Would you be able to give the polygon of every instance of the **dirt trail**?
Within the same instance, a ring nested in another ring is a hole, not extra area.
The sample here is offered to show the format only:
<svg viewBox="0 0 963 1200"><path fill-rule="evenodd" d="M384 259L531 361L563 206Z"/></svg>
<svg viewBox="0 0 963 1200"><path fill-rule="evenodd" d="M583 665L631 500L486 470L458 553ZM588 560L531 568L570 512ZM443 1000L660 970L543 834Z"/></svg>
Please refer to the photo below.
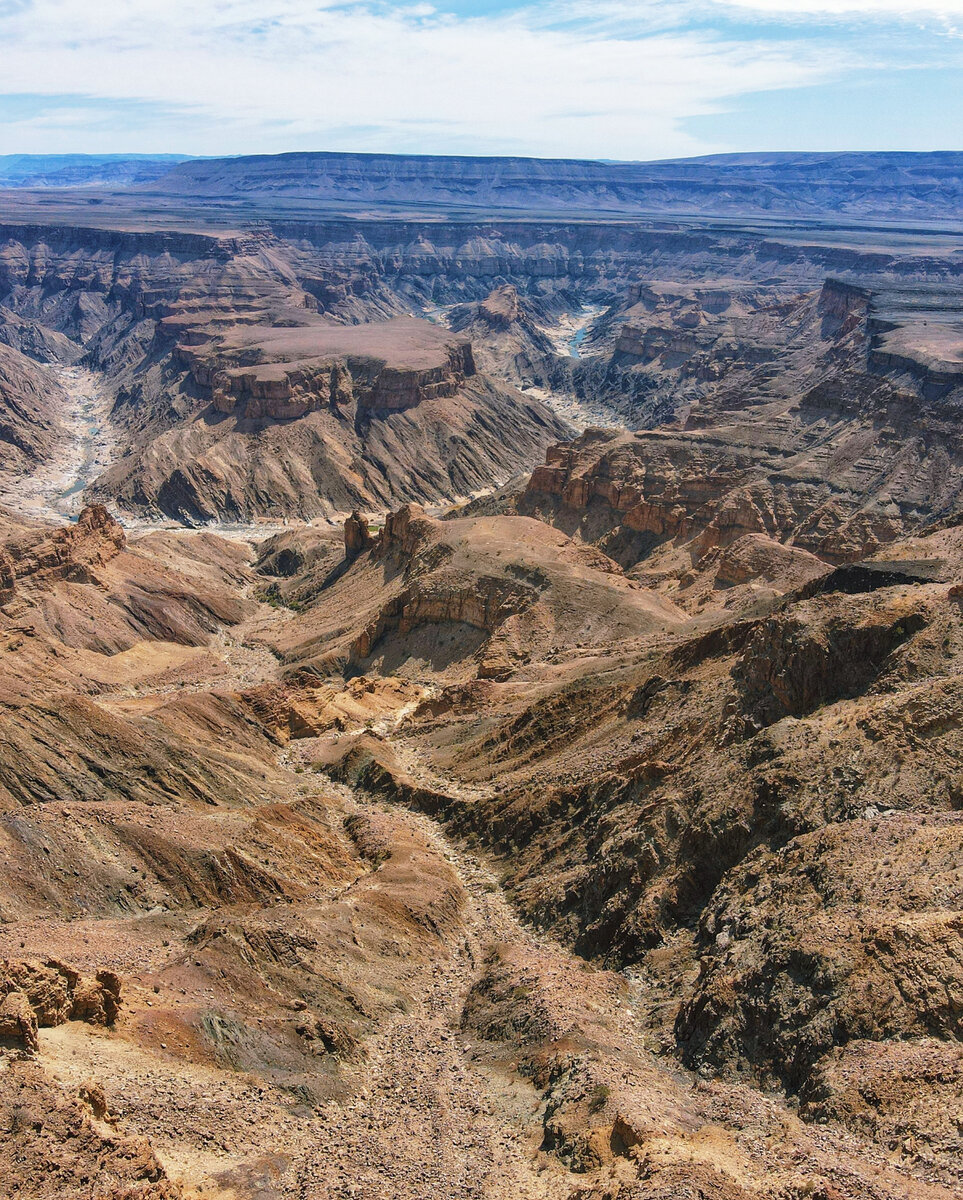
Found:
<svg viewBox="0 0 963 1200"><path fill-rule="evenodd" d="M153 682L140 683L127 689L125 697L145 698L155 696L193 694L214 690L244 692L268 682L278 682L281 677L281 664L267 646L258 642L244 625L229 632L223 630L213 636L207 647L197 653L192 663L167 672ZM101 697L101 704L110 707L111 697Z"/></svg>
<svg viewBox="0 0 963 1200"><path fill-rule="evenodd" d="M543 1139L543 1100L526 1081L473 1055L471 1042L459 1032L467 992L481 973L486 952L493 945L521 946L531 955L546 948L518 922L492 873L478 859L454 849L430 818L372 800L344 785L326 782L323 791L350 812L375 812L422 836L431 851L450 863L464 892L464 935L447 956L441 949L427 988L365 1043L363 1059L341 1065L351 1096L327 1101L312 1112L250 1075L226 1073L202 1064L161 1058L129 1041L74 1022L43 1033L43 1062L69 1092L91 1078L104 1081L112 1111L122 1114L124 1129L148 1137L174 1179L214 1200L235 1200L238 1174L248 1180L275 1160L284 1174L250 1194L272 1200L478 1200L511 1196L519 1200L562 1200L578 1181L558 1161L538 1152ZM190 1121L191 1136L183 1136L183 1121Z"/></svg>
<svg viewBox="0 0 963 1200"><path fill-rule="evenodd" d="M342 785L332 785L349 810L379 808L421 833L434 851L452 866L465 892L466 937L450 958L436 962L431 986L412 1012L400 1015L384 1028L363 1067L363 1089L345 1106L332 1101L322 1112L323 1137L304 1156L297 1169L298 1195L306 1200L353 1198L357 1200L424 1200L428 1197L475 1200L494 1194L536 1199L554 1196L559 1173L540 1174L534 1161L541 1139L540 1100L526 1082L498 1074L474 1061L458 1031L466 995L478 976L485 953L492 945L520 943L535 948L535 939L519 924L492 873L478 860L455 849L428 817L371 802Z"/></svg>
<svg viewBox="0 0 963 1200"><path fill-rule="evenodd" d="M496 793L494 787L480 784L468 784L437 773L426 762L422 753L409 742L399 737L392 737L404 720L402 714L401 719L397 720L393 728L385 728L384 724L373 726L371 732L381 735L389 741L394 755L412 780L424 787L444 793L461 800L478 801L491 799Z"/></svg>
<svg viewBox="0 0 963 1200"><path fill-rule="evenodd" d="M512 1064L522 1045L479 1043L461 1026L473 985L505 967L508 988L551 1022L545 1039L567 1046L568 1098L613 1094L605 1113L591 1114L599 1128L623 1113L651 1138L660 1162L685 1173L694 1154L752 1178L770 1163L773 1136L795 1139L800 1161L817 1175L837 1161L848 1171L854 1147L837 1129L805 1128L774 1099L695 1081L655 1057L644 1036L645 983L596 970L562 947L524 927L485 861L451 844L437 823L421 813L373 799L363 791L325 780L316 791L330 798L333 817L368 812L400 845L416 840L451 869L464 896L457 922L451 922L422 983L364 1039L362 1054L339 1061L332 1098L308 1105L265 1075L219 1068L206 1054L194 1060L184 1055L198 1011L219 1010L223 973L198 976L200 991L176 994L176 980L190 981L202 966L201 952L191 949L159 989L150 986L164 960L183 955L177 937L203 914L155 911L133 924L126 946L118 921L110 922L117 949L110 965L125 977L128 1028L148 1033L146 1041L74 1022L43 1032L41 1062L69 1093L90 1079L103 1081L110 1109L120 1117L122 1130L148 1137L170 1175L194 1196L225 1200L436 1200L571 1200L587 1182L565 1165L575 1161L549 1147L560 1095L536 1089ZM246 624L216 637L192 687L257 684L277 677L279 665L257 636L290 615L262 606ZM486 793L435 774L404 736L410 701L375 725L412 776L470 801ZM319 909L324 880L319 877L303 912L266 898L260 911L281 930ZM339 904L352 909L362 888L379 891L391 903L389 875L364 869L339 895ZM300 749L279 751L279 763L289 765L292 799L307 791ZM635 1176L636 1162L624 1157L603 1170ZM732 1118L739 1135L718 1132ZM250 1010L250 1025L262 1024L256 1009ZM154 946L145 963L145 938Z"/></svg>

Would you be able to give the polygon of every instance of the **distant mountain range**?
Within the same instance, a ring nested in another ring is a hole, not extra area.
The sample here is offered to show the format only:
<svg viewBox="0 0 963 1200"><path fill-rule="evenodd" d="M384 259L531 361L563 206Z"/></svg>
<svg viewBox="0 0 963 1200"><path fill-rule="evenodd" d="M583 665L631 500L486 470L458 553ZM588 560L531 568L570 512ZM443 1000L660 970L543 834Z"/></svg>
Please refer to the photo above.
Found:
<svg viewBox="0 0 963 1200"><path fill-rule="evenodd" d="M169 171L173 165L184 161L186 156L173 154L159 155L128 154L124 155L87 155L83 154L53 155L20 154L0 156L0 188L61 188L135 185L155 180Z"/></svg>
<svg viewBox="0 0 963 1200"><path fill-rule="evenodd" d="M750 153L640 163L499 157L435 156L313 152L219 158L190 158L176 155L52 156L0 156L0 188L126 188L170 198L305 205L314 202L328 206L517 212L600 214L674 214L818 217L830 214L864 218L963 220L963 152Z"/></svg>
<svg viewBox="0 0 963 1200"><path fill-rule="evenodd" d="M594 161L324 153L307 153L184 161L144 188L171 196L316 201L383 205L551 212L817 215L830 213L877 217L963 219L963 152L919 153L750 154L644 163L606 163Z"/></svg>

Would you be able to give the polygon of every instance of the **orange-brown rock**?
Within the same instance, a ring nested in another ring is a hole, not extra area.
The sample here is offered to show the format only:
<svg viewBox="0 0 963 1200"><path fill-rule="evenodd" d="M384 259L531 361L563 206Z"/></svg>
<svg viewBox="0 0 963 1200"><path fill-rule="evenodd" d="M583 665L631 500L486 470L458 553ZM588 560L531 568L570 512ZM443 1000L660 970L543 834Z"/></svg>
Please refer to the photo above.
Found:
<svg viewBox="0 0 963 1200"><path fill-rule="evenodd" d="M107 197L79 230L14 231L0 250L0 280L21 340L43 316L116 388L110 420L128 454L96 488L138 509L189 516L330 515L331 522L289 521L259 547L256 530L130 532L124 544L96 510L67 531L9 516L0 539L0 952L6 965L0 1082L0 1186L27 1200L169 1200L179 1192L237 1198L659 1200L957 1200L963 1185L961 877L963 646L958 401L944 375L956 334L887 329L878 294L818 276L866 268L869 255L821 226L812 246L767 232L560 223L294 217L236 237L106 230ZM398 314L416 306L468 332L503 378L559 386L559 405L614 396L638 432L590 432L552 453L524 497L509 483L437 517L408 501L470 496L532 465L564 432L541 404L475 373L442 397L442 349L465 342L438 325L379 351ZM921 230L872 268L910 283L906 306L947 300L945 234ZM580 303L593 315L582 358L560 352ZM494 282L517 287L492 303L512 319L501 329L482 312ZM405 407L371 407L379 382ZM643 354L616 348L633 328Z"/></svg>
<svg viewBox="0 0 963 1200"><path fill-rule="evenodd" d="M86 582L93 581L95 572L116 557L127 543L123 529L101 504L89 506L82 511L76 523L54 533L48 538L41 540L8 541L0 567L0 587L7 592L14 592L21 583L44 587L56 580Z"/></svg>
<svg viewBox="0 0 963 1200"><path fill-rule="evenodd" d="M26 997L39 1027L53 1027L70 1020L79 1020L98 1025L113 1025L120 1011L121 1001L121 982L112 971L99 971L93 976L86 976L54 958L41 962L0 961L0 991Z"/></svg>
<svg viewBox="0 0 963 1200"><path fill-rule="evenodd" d="M24 992L14 990L6 993L0 999L0 1045L33 1052L39 1049L37 1016L27 996Z"/></svg>
<svg viewBox="0 0 963 1200"><path fill-rule="evenodd" d="M363 518L356 509L349 515L344 524L344 543L346 556L350 557L369 549L374 543L374 538L371 536L367 519Z"/></svg>
<svg viewBox="0 0 963 1200"><path fill-rule="evenodd" d="M0 1117L6 1134L0 1142L0 1174L10 1195L22 1200L45 1200L52 1195L113 1200L186 1200L184 1191L169 1179L146 1138L103 1127L79 1098L52 1084L37 1061L12 1063L5 1073L0 1093Z"/></svg>

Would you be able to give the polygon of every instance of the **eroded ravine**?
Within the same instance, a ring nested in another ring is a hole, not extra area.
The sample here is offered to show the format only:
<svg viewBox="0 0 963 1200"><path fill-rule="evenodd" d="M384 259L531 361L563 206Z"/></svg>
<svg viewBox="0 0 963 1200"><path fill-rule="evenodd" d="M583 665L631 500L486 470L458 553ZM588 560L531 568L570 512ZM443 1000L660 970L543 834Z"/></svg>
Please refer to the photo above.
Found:
<svg viewBox="0 0 963 1200"><path fill-rule="evenodd" d="M253 1077L233 1077L203 1063L167 1059L181 1035L169 1033L158 1058L123 1035L107 1038L86 1027L70 1025L43 1032L43 1064L69 1093L92 1078L104 1081L111 1110L122 1115L124 1128L148 1139L173 1181L212 1197L234 1195L228 1180L275 1153L288 1165L271 1195L306 1199L421 1200L428 1195L480 1200L507 1187L514 1196L542 1200L561 1195L534 1166L542 1139L541 1099L526 1081L473 1060L460 1030L464 1001L483 968L484 957L496 945L516 945L527 952L537 949L536 939L518 923L495 877L478 859L456 850L433 821L324 778L316 790L333 813L380 815L399 840L414 834L430 858L443 859L453 873L460 896L463 933L446 947L443 941L428 974L428 986L366 1040L360 1060L342 1066L349 1094L329 1101L309 1115L302 1107L295 1114L282 1092L260 1087ZM266 629L284 620L284 614L263 604L243 626L213 635L203 661L207 671L182 688L167 683L139 691L141 697L277 683L279 664L260 640ZM298 742L278 755L290 773L292 803L305 791ZM131 958L135 1021L151 1021L150 1007L170 1003L162 986L163 1001L140 997L139 971ZM404 723L410 704L376 724L389 738ZM241 1135L230 1112L257 1115L257 1124ZM151 970L161 973L174 950L152 950ZM120 941L128 941L121 922L95 922L101 940L109 924ZM191 1112L192 1135L181 1137L179 1111ZM358 879L379 888L376 874ZM569 1175L560 1164L554 1164L553 1175ZM352 906L350 886L340 902ZM197 1106L197 1096L209 1098L209 1107ZM273 911L266 896L264 914Z"/></svg>
<svg viewBox="0 0 963 1200"><path fill-rule="evenodd" d="M25 516L62 521L76 517L83 508L83 494L88 485L110 464L115 442L110 423L111 398L103 379L98 373L79 366L43 366L61 387L66 398L66 405L61 417L62 436L58 451L51 461L42 464L28 474L3 482L0 503Z"/></svg>
<svg viewBox="0 0 963 1200"><path fill-rule="evenodd" d="M692 1075L654 1053L644 1026L644 984L595 967L523 925L485 859L452 842L436 821L394 799L315 774L328 734L296 739L277 749L278 791L208 810L199 857L177 850L199 813L150 804L124 841L173 854L176 869L216 868L223 887L196 907L189 902L19 926L0 951L13 953L25 940L86 970L108 968L124 978L124 1015L112 1031L73 1021L41 1031L39 1063L68 1098L96 1081L118 1123L100 1131L146 1138L167 1174L190 1200L298 1200L571 1199L645 1194L634 1189L643 1169L665 1177L661 1196L685 1195L690 1179L719 1181L718 1196L821 1194L775 1188L796 1174L837 1181L865 1168L865 1148L837 1128L805 1126L778 1097ZM292 1074L276 1073L278 1041L310 1009L322 1020L328 1012L307 968L317 946L328 947L338 995L353 998L359 1036L345 1053L302 1051ZM209 641L209 675L196 677L192 692L279 684L279 663L259 641L289 613L262 603L242 625ZM405 778L472 804L486 794L430 769L408 739L411 689L395 691L389 713L330 735L352 746L356 730L371 753L385 753ZM300 868L286 856L301 816L323 823L329 845L354 843L358 852L343 869ZM282 829L284 874L300 886L280 895L265 872L259 892L237 878L235 848L252 869L268 865L270 829ZM872 1164L884 1196L905 1195L905 1175L881 1157ZM384 850L367 856L352 829L355 822L374 828ZM233 1036L250 1039L256 1054L241 1063L231 1058ZM936 1187L912 1193L947 1200L950 1192ZM248 819L259 829L253 842L242 831ZM279 963L291 969L280 989Z"/></svg>
<svg viewBox="0 0 963 1200"><path fill-rule="evenodd" d="M332 1102L320 1113L324 1134L305 1154L296 1171L299 1193L306 1198L391 1197L406 1200L440 1196L472 1200L494 1194L496 1188L531 1200L556 1194L532 1165L541 1141L540 1098L527 1082L493 1071L473 1059L459 1030L465 999L481 971L485 955L493 946L532 941L513 915L495 878L478 860L456 851L430 818L392 808L390 816L420 834L434 852L451 866L463 891L465 934L450 956L437 958L428 990L409 1011L390 1021L367 1051L360 1089L347 1104ZM329 785L349 810L386 809L344 785Z"/></svg>

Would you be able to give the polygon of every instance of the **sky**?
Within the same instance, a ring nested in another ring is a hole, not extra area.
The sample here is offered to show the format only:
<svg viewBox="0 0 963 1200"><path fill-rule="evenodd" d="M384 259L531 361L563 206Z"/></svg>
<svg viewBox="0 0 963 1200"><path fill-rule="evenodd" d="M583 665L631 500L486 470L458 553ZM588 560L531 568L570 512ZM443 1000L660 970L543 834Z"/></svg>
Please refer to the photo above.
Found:
<svg viewBox="0 0 963 1200"><path fill-rule="evenodd" d="M638 160L738 151L963 149L963 0L433 0L6 0L0 0L0 153L174 153L216 155L311 150L538 156Z"/></svg>

